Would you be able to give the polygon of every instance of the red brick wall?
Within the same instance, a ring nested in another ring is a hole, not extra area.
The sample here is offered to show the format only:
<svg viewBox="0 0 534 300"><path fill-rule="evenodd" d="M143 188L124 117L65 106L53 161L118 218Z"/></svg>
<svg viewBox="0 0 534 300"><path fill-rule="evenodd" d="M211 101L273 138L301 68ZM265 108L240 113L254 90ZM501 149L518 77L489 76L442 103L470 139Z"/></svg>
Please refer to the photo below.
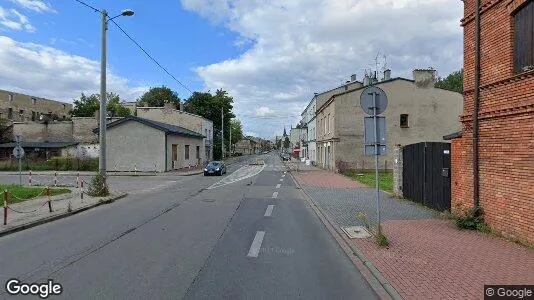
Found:
<svg viewBox="0 0 534 300"><path fill-rule="evenodd" d="M534 244L534 71L514 75L513 66L513 11L527 0L482 0L481 31L481 81L479 123L479 146L480 204L490 227L501 234ZM472 207L473 199L472 154L472 118L474 102L474 35L475 25L473 16L475 0L465 0L465 14L462 24L464 28L464 113L461 119L463 126L462 138L454 140L452 146L452 202L453 212L458 213L457 206Z"/></svg>

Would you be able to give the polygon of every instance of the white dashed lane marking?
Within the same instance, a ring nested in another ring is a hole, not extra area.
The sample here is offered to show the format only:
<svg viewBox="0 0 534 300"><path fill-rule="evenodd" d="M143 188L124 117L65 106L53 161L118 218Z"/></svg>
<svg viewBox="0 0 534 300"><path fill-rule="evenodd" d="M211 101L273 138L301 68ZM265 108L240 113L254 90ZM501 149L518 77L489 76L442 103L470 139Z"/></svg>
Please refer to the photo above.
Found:
<svg viewBox="0 0 534 300"><path fill-rule="evenodd" d="M259 252L261 248L262 243L265 235L265 232L263 231L257 231L248 253L247 256L248 257L258 257Z"/></svg>
<svg viewBox="0 0 534 300"><path fill-rule="evenodd" d="M264 215L266 217L270 217L273 211L274 207L274 205L268 205L268 206Z"/></svg>
<svg viewBox="0 0 534 300"><path fill-rule="evenodd" d="M276 189L279 189L281 186L281 184L277 184L276 187Z"/></svg>
<svg viewBox="0 0 534 300"><path fill-rule="evenodd" d="M274 192L272 196L272 198L277 198L278 194L278 192Z"/></svg>

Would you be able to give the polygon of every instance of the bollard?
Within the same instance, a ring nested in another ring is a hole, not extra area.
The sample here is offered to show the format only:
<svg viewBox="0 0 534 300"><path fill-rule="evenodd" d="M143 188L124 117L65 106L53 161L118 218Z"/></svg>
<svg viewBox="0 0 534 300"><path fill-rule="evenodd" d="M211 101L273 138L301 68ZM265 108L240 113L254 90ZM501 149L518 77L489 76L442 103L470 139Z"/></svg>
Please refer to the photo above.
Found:
<svg viewBox="0 0 534 300"><path fill-rule="evenodd" d="M57 187L57 171L55 171L54 174L54 186Z"/></svg>
<svg viewBox="0 0 534 300"><path fill-rule="evenodd" d="M84 183L82 179L81 183L80 188L81 186L81 195L80 193L82 202L83 203L84 188L83 190Z"/></svg>
<svg viewBox="0 0 534 300"><path fill-rule="evenodd" d="M32 184L32 172L33 171L29 170L29 186L33 185Z"/></svg>
<svg viewBox="0 0 534 300"><path fill-rule="evenodd" d="M49 187L45 187L45 192L48 198L48 202L49 210L50 213L53 212L52 205L50 197L50 192Z"/></svg>
<svg viewBox="0 0 534 300"><path fill-rule="evenodd" d="M135 163L134 168L134 175L137 176L137 167Z"/></svg>
<svg viewBox="0 0 534 300"><path fill-rule="evenodd" d="M76 181L76 188L79 188L79 171L77 172Z"/></svg>
<svg viewBox="0 0 534 300"><path fill-rule="evenodd" d="M7 225L7 203L8 193L6 189L4 192L4 220L3 224L6 225Z"/></svg>

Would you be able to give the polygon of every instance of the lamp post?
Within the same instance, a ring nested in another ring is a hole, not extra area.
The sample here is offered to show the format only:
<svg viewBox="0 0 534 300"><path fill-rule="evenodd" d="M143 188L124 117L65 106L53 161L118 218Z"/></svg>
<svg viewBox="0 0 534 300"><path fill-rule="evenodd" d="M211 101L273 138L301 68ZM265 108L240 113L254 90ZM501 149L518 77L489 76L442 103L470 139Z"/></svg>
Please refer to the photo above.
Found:
<svg viewBox="0 0 534 300"><path fill-rule="evenodd" d="M100 147L99 164L99 172L102 177L103 175L104 185L106 185L106 119L107 115L106 110L107 110L106 91L106 54L107 48L106 44L107 26L109 21L121 16L134 16L134 11L129 9L125 9L117 16L109 18L106 10L102 10L101 14L102 24L101 60L100 104L100 113L99 136Z"/></svg>

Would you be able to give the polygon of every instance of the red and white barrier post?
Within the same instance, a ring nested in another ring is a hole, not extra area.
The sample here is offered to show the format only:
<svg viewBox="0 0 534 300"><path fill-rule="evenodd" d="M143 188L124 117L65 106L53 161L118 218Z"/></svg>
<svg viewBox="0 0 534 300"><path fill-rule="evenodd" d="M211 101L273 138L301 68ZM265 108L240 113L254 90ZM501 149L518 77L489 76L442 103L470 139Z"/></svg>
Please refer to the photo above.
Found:
<svg viewBox="0 0 534 300"><path fill-rule="evenodd" d="M57 171L55 171L54 174L54 186L57 187Z"/></svg>
<svg viewBox="0 0 534 300"><path fill-rule="evenodd" d="M29 186L33 185L32 184L32 172L33 171L29 170Z"/></svg>
<svg viewBox="0 0 534 300"><path fill-rule="evenodd" d="M80 180L79 174L80 175L78 170L76 178L76 188L79 188Z"/></svg>

